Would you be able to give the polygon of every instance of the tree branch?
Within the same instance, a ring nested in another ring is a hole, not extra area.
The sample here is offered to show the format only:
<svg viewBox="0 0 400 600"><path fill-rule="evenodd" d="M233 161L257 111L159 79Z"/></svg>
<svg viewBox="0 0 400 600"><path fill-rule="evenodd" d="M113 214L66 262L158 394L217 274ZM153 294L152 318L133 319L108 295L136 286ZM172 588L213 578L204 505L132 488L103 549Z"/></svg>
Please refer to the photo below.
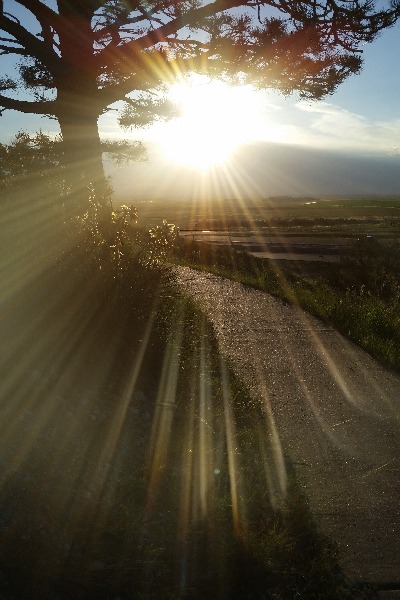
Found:
<svg viewBox="0 0 400 600"><path fill-rule="evenodd" d="M14 110L25 113L39 114L56 116L56 112L55 108L56 104L55 101L26 101L18 100L4 96L0 93L0 112L3 112L5 110Z"/></svg>
<svg viewBox="0 0 400 600"><path fill-rule="evenodd" d="M134 91L147 91L152 84L155 87L159 82L159 78L154 78L154 82L150 82L151 77L151 73L147 72L143 70L141 73L135 73L128 78L121 82L99 90L96 101L97 100L103 111L108 106L120 100L124 100L126 95Z"/></svg>
<svg viewBox="0 0 400 600"><path fill-rule="evenodd" d="M29 54L25 49L21 48L12 47L1 44L0 45L0 51L1 55L11 55L13 54L23 56L29 56Z"/></svg>
<svg viewBox="0 0 400 600"><path fill-rule="evenodd" d="M107 66L111 66L117 63L120 59L131 55L135 56L144 49L148 48L156 44L167 40L168 36L172 35L184 27L193 26L203 19L223 11L248 4L248 2L241 0L215 0L215 2L193 9L182 15L149 32L145 35L125 44L119 44L111 43L97 55L99 64L107 63Z"/></svg>
<svg viewBox="0 0 400 600"><path fill-rule="evenodd" d="M53 27L57 28L60 22L60 16L52 9L38 0L14 0L19 4L28 10L34 15L41 25L50 23Z"/></svg>
<svg viewBox="0 0 400 600"><path fill-rule="evenodd" d="M98 96L99 102L103 110L111 104L120 100L127 101L126 95L134 91L148 91L150 86L157 87L160 83L160 78L158 72L153 70L147 66L147 68L140 71L122 82L101 90L99 90ZM169 60L165 64L165 73L170 72L172 77L178 72L184 72L189 69L195 70L204 71L207 60L206 53L202 52L201 54L187 58L179 57Z"/></svg>
<svg viewBox="0 0 400 600"><path fill-rule="evenodd" d="M36 36L32 34L20 24L4 15L4 13L0 15L0 30L4 31L16 39L20 45L22 45L31 56L35 57L47 67L51 70L57 66L59 59L56 53L46 44L38 40ZM14 43L11 39L10 43Z"/></svg>

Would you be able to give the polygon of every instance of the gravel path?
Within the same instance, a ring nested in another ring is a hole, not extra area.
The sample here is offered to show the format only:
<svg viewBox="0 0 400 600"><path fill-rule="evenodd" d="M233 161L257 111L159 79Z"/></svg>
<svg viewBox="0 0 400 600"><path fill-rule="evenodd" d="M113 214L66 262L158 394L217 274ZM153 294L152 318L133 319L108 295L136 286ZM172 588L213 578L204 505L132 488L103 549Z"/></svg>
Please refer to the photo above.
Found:
<svg viewBox="0 0 400 600"><path fill-rule="evenodd" d="M194 298L213 323L222 350L229 358L236 372L246 381L255 397L262 403L271 428L275 432L279 455L288 457L307 496L318 524L340 547L343 569L352 578L400 586L400 486L399 482L400 452L400 378L387 371L368 355L328 326L296 308L285 304L269 295L213 275L178 266L176 273L180 286Z"/></svg>

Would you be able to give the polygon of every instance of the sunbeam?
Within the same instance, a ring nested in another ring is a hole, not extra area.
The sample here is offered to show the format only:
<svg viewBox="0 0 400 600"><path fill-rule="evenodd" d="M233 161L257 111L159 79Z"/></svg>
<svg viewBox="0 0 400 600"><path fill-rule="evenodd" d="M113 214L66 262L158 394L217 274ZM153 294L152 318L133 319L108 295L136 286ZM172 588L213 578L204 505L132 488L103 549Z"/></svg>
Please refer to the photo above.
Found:
<svg viewBox="0 0 400 600"><path fill-rule="evenodd" d="M181 349L183 333L183 308L177 313L177 327L170 334L165 351L164 360L157 396L149 448L149 454L151 462L151 472L148 489L148 498L145 516L149 519L155 500L159 481L162 476L169 458L168 448L176 407L176 398L181 356Z"/></svg>
<svg viewBox="0 0 400 600"><path fill-rule="evenodd" d="M239 471L236 458L237 448L237 444L234 417L232 409L230 404L231 396L229 389L229 382L226 362L221 359L221 380L225 419L225 429L227 450L231 499L233 524L236 535L240 537L242 534L242 529L244 524L244 520L240 514L239 507L238 483Z"/></svg>

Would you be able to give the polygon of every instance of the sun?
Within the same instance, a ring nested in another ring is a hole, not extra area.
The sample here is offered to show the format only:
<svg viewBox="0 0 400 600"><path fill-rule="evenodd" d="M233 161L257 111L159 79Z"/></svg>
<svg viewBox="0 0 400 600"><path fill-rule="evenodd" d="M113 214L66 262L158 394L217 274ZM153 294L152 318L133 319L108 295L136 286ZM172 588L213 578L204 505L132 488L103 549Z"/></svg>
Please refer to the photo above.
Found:
<svg viewBox="0 0 400 600"><path fill-rule="evenodd" d="M257 136L257 121L259 125L261 107L256 92L249 86L232 86L220 81L207 78L203 76L193 76L189 79L172 85L169 91L170 99L179 106L180 116L159 128L157 139L167 157L174 162L204 170L218 164L223 164L239 146Z"/></svg>

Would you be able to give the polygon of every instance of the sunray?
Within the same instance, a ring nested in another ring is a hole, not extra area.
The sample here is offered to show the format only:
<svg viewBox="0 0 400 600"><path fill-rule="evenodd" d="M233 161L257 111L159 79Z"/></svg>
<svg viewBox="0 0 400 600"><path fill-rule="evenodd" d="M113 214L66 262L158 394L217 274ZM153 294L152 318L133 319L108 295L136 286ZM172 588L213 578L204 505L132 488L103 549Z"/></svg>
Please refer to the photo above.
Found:
<svg viewBox="0 0 400 600"><path fill-rule="evenodd" d="M181 304L181 308L177 310L177 325L170 333L165 352L162 371L156 401L151 436L149 444L149 455L151 463L151 470L148 488L148 496L145 514L145 519L149 518L155 501L159 482L169 458L168 453L169 443L176 404L176 398L178 382L184 324L183 319L183 308Z"/></svg>
<svg viewBox="0 0 400 600"><path fill-rule="evenodd" d="M238 466L236 457L237 449L237 445L234 416L230 402L230 397L228 373L225 361L221 357L221 380L224 409L227 452L229 474L230 490L232 510L232 515L234 530L237 536L241 537L244 528L246 530L245 520L239 505L239 492L238 488L240 479Z"/></svg>

